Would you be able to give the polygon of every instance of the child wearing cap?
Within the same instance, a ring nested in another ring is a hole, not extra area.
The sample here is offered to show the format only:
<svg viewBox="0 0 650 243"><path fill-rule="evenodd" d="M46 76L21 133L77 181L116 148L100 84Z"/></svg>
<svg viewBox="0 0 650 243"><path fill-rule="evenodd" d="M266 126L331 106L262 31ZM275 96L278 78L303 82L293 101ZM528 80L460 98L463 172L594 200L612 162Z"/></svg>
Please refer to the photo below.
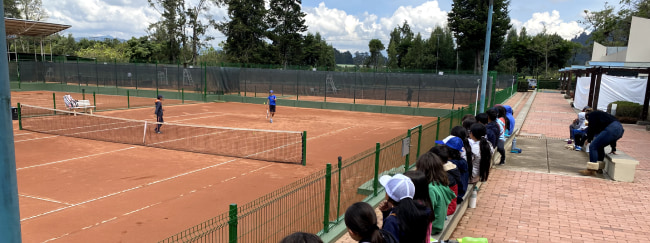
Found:
<svg viewBox="0 0 650 243"><path fill-rule="evenodd" d="M454 164L458 170L459 174L457 185L458 185L457 202L458 204L462 203L464 196L467 190L469 179L469 175L468 162L463 158L465 154L466 155L464 147L464 141L460 137L454 136L450 136L443 140L445 145L448 147L448 161ZM457 132L463 132L466 130L462 127L458 126L451 130Z"/></svg>
<svg viewBox="0 0 650 243"><path fill-rule="evenodd" d="M162 133L160 130L161 127L163 122L164 122L163 117L163 110L162 105L163 97L162 95L158 95L156 100L155 103L155 112L157 124L155 130L155 132L159 134Z"/></svg>
<svg viewBox="0 0 650 243"><path fill-rule="evenodd" d="M427 232L428 220L428 215L425 205L416 204L413 199L415 192L415 187L412 181L407 177L402 174L397 174L393 176L385 175L379 179L380 184L385 188L386 192L387 201L382 204L379 209L382 211L384 221L383 224L383 229L391 233L400 242L409 242L420 243L425 242Z"/></svg>
<svg viewBox="0 0 650 243"><path fill-rule="evenodd" d="M426 176L429 183L428 187L430 200L432 205L432 209L435 217L432 223L431 230L431 234L437 234L442 231L447 212L448 206L450 203L456 196L452 190L447 186L449 182L448 181L447 174L444 170L442 160L436 155L430 152L427 152L419 157L416 163L416 167L418 171L422 171Z"/></svg>
<svg viewBox="0 0 650 243"><path fill-rule="evenodd" d="M269 92L270 94L268 98L269 102L269 111L271 116L270 119L270 123L273 123L273 117L276 110L276 97L274 94L273 90L270 90Z"/></svg>

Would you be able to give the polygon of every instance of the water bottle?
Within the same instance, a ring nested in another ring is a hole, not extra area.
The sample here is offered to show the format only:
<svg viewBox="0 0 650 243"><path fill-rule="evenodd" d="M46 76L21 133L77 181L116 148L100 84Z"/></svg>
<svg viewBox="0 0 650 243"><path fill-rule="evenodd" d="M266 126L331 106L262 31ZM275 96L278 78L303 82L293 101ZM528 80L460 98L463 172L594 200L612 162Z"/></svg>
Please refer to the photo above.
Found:
<svg viewBox="0 0 650 243"><path fill-rule="evenodd" d="M469 237L465 237L457 240L459 241L457 242L466 243L488 243L488 239L486 238L477 238Z"/></svg>
<svg viewBox="0 0 650 243"><path fill-rule="evenodd" d="M477 200L477 194L478 188L476 187L474 187L474 190L472 192L469 203L469 207L472 208L476 208Z"/></svg>

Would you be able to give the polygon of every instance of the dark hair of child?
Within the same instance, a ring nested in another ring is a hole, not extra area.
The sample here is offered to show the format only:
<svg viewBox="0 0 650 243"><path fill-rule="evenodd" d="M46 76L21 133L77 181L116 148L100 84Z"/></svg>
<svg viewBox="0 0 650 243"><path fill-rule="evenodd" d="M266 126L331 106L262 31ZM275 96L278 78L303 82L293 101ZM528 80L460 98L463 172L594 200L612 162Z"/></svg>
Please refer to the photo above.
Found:
<svg viewBox="0 0 650 243"><path fill-rule="evenodd" d="M304 232L296 232L294 233L289 235L280 241L280 243L323 243L323 241L316 235Z"/></svg>
<svg viewBox="0 0 650 243"><path fill-rule="evenodd" d="M489 108L486 112L486 113L488 117L489 121L496 121L497 117L498 117L498 113L497 109L493 107L494 108Z"/></svg>
<svg viewBox="0 0 650 243"><path fill-rule="evenodd" d="M509 128L510 127L509 124L510 122L506 115L507 113L507 112L504 106L496 106L496 107L498 111L498 118L504 118L505 123L504 121L505 128Z"/></svg>
<svg viewBox="0 0 650 243"><path fill-rule="evenodd" d="M430 197L428 191L429 191L428 187L429 181L426 176L422 171L408 171L403 174L410 178L413 183L415 187L415 193L413 199L422 201L425 205L427 207L431 210L429 217L429 222L431 222L435 219L435 215L432 210L433 210L433 205Z"/></svg>
<svg viewBox="0 0 650 243"><path fill-rule="evenodd" d="M471 125L477 122L476 118L473 115L472 117L462 120L462 127L466 129L468 132L470 129Z"/></svg>
<svg viewBox="0 0 650 243"><path fill-rule="evenodd" d="M428 151L438 156L441 160L443 164L447 162L449 159L449 151L452 150L448 146L444 145L438 145L433 147Z"/></svg>
<svg viewBox="0 0 650 243"><path fill-rule="evenodd" d="M472 165L472 153L471 146L469 143L469 137L468 132L465 128L460 126L457 126L451 129L450 135L452 135L461 138L461 141L462 139L465 150L465 154L467 159L468 167L469 168L473 168ZM454 156L449 156L453 159L456 159L452 157Z"/></svg>
<svg viewBox="0 0 650 243"><path fill-rule="evenodd" d="M483 124L477 123L472 126L470 131L473 136L480 141L479 145L480 149L480 155L481 157L479 163L480 163L479 172L480 181L484 182L488 179L491 162L491 149L489 143L485 137L486 133L486 128Z"/></svg>
<svg viewBox="0 0 650 243"><path fill-rule="evenodd" d="M403 234L400 236L396 236L400 242L425 242L427 231L429 216L426 211L426 206L418 204L411 198L406 198L402 199L398 202L394 201L392 198L388 197L388 201L396 207L391 212L395 214L399 222L400 229Z"/></svg>
<svg viewBox="0 0 650 243"><path fill-rule="evenodd" d="M375 211L368 203L362 202L357 202L352 205L346 210L344 218L345 224L348 229L356 234L363 239L370 240L371 243L386 243L377 225L377 217Z"/></svg>
<svg viewBox="0 0 650 243"><path fill-rule="evenodd" d="M444 162L435 154L430 152L427 152L419 157L416 163L416 167L418 171L422 171L425 175L429 183L438 183L445 186L449 184L449 180L448 179L447 174L443 167Z"/></svg>
<svg viewBox="0 0 650 243"><path fill-rule="evenodd" d="M480 124L486 125L488 122L488 117L487 113L480 113L476 115L476 118L477 122L482 123Z"/></svg>

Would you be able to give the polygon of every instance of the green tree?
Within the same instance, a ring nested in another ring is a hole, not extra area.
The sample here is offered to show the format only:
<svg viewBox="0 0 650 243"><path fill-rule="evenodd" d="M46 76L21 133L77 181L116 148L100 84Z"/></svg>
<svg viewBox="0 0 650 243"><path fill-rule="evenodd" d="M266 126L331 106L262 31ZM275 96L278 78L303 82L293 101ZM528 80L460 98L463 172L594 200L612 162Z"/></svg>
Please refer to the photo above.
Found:
<svg viewBox="0 0 650 243"><path fill-rule="evenodd" d="M95 42L92 47L82 49L76 52L76 56L95 59L98 61L107 62L114 62L112 61L121 62L128 62L128 58L124 51L123 47L118 47L114 48L109 46L105 43Z"/></svg>
<svg viewBox="0 0 650 243"><path fill-rule="evenodd" d="M388 64L390 68L402 68L403 66L402 61L406 56L410 47L411 47L414 35L407 21L404 21L403 25L397 27L392 31L390 35L391 37L388 48Z"/></svg>
<svg viewBox="0 0 650 243"><path fill-rule="evenodd" d="M290 63L299 60L301 50L300 45L303 37L300 33L308 30L304 18L306 14L301 11L301 0L270 0L270 7L267 18L270 30L269 33L269 38L273 41L274 52L280 63L286 67Z"/></svg>
<svg viewBox="0 0 650 243"><path fill-rule="evenodd" d="M449 28L453 31L459 47L464 51L474 53L474 69L477 73L481 70L482 56L485 43L486 24L488 15L489 2L484 0L453 0L452 9L448 15ZM507 32L511 27L508 8L509 4L509 0L494 0L493 7L492 31L491 35L490 48L491 51L499 50L503 44Z"/></svg>
<svg viewBox="0 0 650 243"><path fill-rule="evenodd" d="M303 49L303 53L302 64L305 65L315 67L326 67L330 70L334 70L336 63L334 55L334 48L326 43L321 37L320 33L313 34L309 33L304 38L302 49Z"/></svg>
<svg viewBox="0 0 650 243"><path fill-rule="evenodd" d="M366 66L370 66L371 65L375 67L375 70L378 66L381 55L381 51L385 50L385 47L381 40L377 39L371 39L369 43L370 58L366 60Z"/></svg>
<svg viewBox="0 0 650 243"><path fill-rule="evenodd" d="M248 0L223 0L228 6L228 16L231 21L217 23L216 26L218 30L224 34L227 38L223 48L225 52L227 59L232 62L245 63L264 63L265 58L264 54L267 53L264 41L265 35L269 25L264 21L267 11L264 6L264 1Z"/></svg>
<svg viewBox="0 0 650 243"><path fill-rule="evenodd" d="M152 62L164 59L163 53L161 51L162 47L162 43L156 43L149 40L148 36L143 36L139 38L132 37L130 40L126 41L125 53L131 62Z"/></svg>
<svg viewBox="0 0 650 243"><path fill-rule="evenodd" d="M20 11L18 7L18 1L16 0L3 0L4 10L4 16L8 18L20 18Z"/></svg>
<svg viewBox="0 0 650 243"><path fill-rule="evenodd" d="M207 42L214 38L211 36L205 36L207 29L210 27L211 23L204 23L200 18L203 12L204 13L210 10L210 2L207 0L200 0L193 6L187 7L184 13L187 18L187 26L191 31L191 36L189 36L190 49L184 44L185 49L187 53L189 50L189 55L185 55L184 63L192 63L196 65L199 54L200 49L207 46ZM187 41L182 42L186 43Z"/></svg>
<svg viewBox="0 0 650 243"><path fill-rule="evenodd" d="M163 50L167 61L176 62L180 55L181 42L184 38L182 28L186 21L183 9L184 9L184 0L148 0L149 5L158 11L161 15L161 19L159 22L151 24L149 28L150 35L154 41L164 44L165 48Z"/></svg>
<svg viewBox="0 0 650 243"><path fill-rule="evenodd" d="M422 69L424 66L424 54L425 56L424 50L425 42L419 32L414 39L410 42L410 46L406 53L404 58L402 60L402 67L408 69Z"/></svg>
<svg viewBox="0 0 650 243"><path fill-rule="evenodd" d="M20 9L20 13L23 19L29 20L40 21L44 20L48 18L48 14L42 6L42 0L17 0L18 6Z"/></svg>

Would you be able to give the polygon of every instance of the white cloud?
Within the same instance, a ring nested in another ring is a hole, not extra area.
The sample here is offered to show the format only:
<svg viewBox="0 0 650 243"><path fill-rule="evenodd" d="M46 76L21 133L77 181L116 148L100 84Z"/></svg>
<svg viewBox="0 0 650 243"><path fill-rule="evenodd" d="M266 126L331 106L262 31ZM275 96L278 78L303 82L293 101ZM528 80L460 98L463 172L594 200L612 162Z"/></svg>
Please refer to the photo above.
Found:
<svg viewBox="0 0 650 243"><path fill-rule="evenodd" d="M553 10L551 13L547 12L533 13L532 18L523 23L521 21L514 19L511 20L513 26L519 30L523 27L525 27L529 35L535 35L542 32L546 26L547 33L551 34L556 33L564 39L569 40L582 33L585 29L579 25L576 21L566 22L560 18L560 14L557 10Z"/></svg>
<svg viewBox="0 0 650 243"><path fill-rule="evenodd" d="M316 8L304 8L306 24L309 28L308 32L314 33L319 32L326 40L338 49L342 51L347 50L353 52L357 51L364 52L368 51L368 42L372 39L380 39L387 48L390 39L389 35L392 30L406 20L414 33L421 33L424 38L428 38L431 32L437 25L442 26L446 26L447 18L447 12L440 9L437 1L429 1L415 7L409 6L401 6L389 18L380 18L376 15L365 12L362 16L357 16L351 15L342 10L332 8L328 8L323 1Z"/></svg>
<svg viewBox="0 0 650 243"><path fill-rule="evenodd" d="M71 25L71 28L64 32L72 33L76 37L89 36L87 37L109 35L120 38L128 39L134 36L143 36L149 24L157 21L160 15L144 1L113 0L109 1L93 0L71 0L69 1L43 1L43 8L48 11L49 17L46 21L48 22Z"/></svg>

